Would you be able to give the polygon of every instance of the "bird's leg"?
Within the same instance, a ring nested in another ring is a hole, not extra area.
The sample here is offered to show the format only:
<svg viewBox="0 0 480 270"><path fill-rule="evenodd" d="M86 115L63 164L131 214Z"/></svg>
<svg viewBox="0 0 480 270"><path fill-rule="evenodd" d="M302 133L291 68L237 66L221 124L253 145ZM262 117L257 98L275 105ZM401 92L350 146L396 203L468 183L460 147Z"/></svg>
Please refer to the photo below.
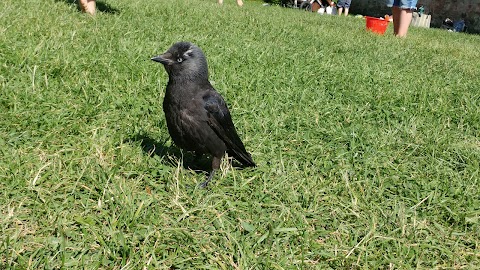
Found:
<svg viewBox="0 0 480 270"><path fill-rule="evenodd" d="M211 170L213 171L210 171L206 181L202 182L199 186L201 188L206 188L209 183L213 178L215 174L215 170Z"/></svg>
<svg viewBox="0 0 480 270"><path fill-rule="evenodd" d="M220 168L221 158L222 157L215 157L215 155L212 159L212 169L206 181L202 182L200 185L201 188L203 188L207 187L208 183L212 180L215 174L215 171Z"/></svg>

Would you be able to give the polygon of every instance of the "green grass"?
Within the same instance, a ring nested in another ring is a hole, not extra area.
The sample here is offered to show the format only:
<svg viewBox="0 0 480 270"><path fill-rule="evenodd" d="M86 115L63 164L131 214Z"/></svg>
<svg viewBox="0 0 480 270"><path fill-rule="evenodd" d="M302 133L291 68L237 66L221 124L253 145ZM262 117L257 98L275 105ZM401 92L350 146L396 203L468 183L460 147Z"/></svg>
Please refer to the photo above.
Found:
<svg viewBox="0 0 480 270"><path fill-rule="evenodd" d="M3 0L0 4L0 269L421 269L476 269L480 266L480 107L480 36L456 34L434 29L411 28L407 39L393 38L391 26L384 37L365 32L362 19L318 15L277 7L262 7L261 2L248 2L240 9L230 0L219 8L214 1L124 0L103 2L119 12L99 12L95 18L79 13L72 1ZM259 167L241 170L226 165L206 190L192 188L206 178L182 165L182 157L169 138L161 106L167 77L162 67L148 59L181 40L192 41L204 49L209 63L212 83L226 99L241 137Z"/></svg>

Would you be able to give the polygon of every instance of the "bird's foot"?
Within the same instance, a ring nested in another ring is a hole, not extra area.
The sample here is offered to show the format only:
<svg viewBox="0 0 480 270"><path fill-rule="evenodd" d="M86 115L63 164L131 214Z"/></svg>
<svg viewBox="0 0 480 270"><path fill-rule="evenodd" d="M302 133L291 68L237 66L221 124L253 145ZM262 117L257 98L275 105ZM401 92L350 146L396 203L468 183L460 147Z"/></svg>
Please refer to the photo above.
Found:
<svg viewBox="0 0 480 270"><path fill-rule="evenodd" d="M215 170L212 170L209 174L206 180L207 181L205 181L200 184L199 185L200 188L206 188L209 183L213 178L215 174Z"/></svg>
<svg viewBox="0 0 480 270"><path fill-rule="evenodd" d="M202 189L207 187L207 186L209 182L208 180L205 181L199 184L199 188L203 188Z"/></svg>

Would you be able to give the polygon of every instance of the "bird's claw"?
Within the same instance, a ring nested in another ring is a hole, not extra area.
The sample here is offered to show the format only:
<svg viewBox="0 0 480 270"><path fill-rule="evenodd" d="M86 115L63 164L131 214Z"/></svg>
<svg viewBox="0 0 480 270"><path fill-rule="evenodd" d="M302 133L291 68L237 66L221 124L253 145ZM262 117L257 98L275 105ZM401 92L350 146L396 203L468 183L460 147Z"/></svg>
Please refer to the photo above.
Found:
<svg viewBox="0 0 480 270"><path fill-rule="evenodd" d="M203 182L199 184L199 187L202 188L206 188L209 183L213 178L215 174L215 170L212 170L209 174L206 180L206 181Z"/></svg>
<svg viewBox="0 0 480 270"><path fill-rule="evenodd" d="M209 182L208 180L206 181L205 181L199 184L199 188L203 188L202 189L207 187L207 186Z"/></svg>

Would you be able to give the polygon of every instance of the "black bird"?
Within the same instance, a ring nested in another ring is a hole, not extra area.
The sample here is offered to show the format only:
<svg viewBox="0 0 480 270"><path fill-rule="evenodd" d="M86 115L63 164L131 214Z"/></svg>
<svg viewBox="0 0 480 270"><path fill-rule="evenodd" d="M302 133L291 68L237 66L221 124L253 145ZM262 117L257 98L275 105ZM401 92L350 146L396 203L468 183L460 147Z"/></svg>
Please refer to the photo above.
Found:
<svg viewBox="0 0 480 270"><path fill-rule="evenodd" d="M163 103L163 107L169 132L175 144L185 150L195 152L195 155L210 154L212 158L212 168L206 181L202 183L200 187L206 187L213 177L217 169L219 169L222 157L227 153L235 158L245 166L255 166L254 162L238 135L225 102L221 95L213 88L208 79L208 68L205 55L199 47L189 42L178 42L161 55L151 58L151 60L162 63L167 71L169 78Z"/></svg>

